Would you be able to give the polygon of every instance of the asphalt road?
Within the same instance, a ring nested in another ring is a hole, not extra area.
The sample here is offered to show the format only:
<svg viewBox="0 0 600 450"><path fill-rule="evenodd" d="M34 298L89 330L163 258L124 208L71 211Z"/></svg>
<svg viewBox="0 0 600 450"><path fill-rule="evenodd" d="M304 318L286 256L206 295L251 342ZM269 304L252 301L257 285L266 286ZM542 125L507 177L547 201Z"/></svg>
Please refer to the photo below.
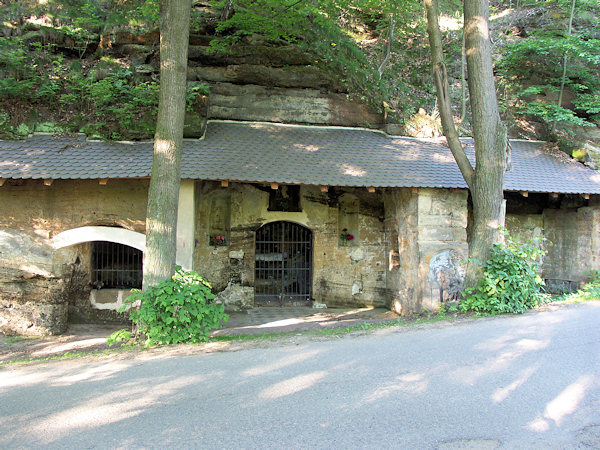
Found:
<svg viewBox="0 0 600 450"><path fill-rule="evenodd" d="M600 448L600 301L518 316L383 330L373 334L316 340L300 337L297 343L267 343L264 347L231 352L169 357L146 355L124 360L75 360L0 369L0 447L91 448L428 448Z"/></svg>

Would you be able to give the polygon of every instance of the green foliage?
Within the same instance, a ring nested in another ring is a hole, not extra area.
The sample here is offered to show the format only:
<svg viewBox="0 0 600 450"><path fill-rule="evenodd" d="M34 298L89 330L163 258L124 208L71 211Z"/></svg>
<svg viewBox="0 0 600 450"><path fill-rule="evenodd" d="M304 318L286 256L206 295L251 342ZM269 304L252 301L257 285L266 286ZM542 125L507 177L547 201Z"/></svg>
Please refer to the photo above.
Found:
<svg viewBox="0 0 600 450"><path fill-rule="evenodd" d="M505 243L495 245L492 251L492 256L485 263L483 267L483 276L474 289L466 289L464 293L465 298L460 302L459 307L462 311L473 311L481 313L497 314L502 313L520 313L541 303L544 297L541 291L543 281L538 274L537 269L540 258L547 252L541 248L542 241L538 240L523 242L517 242L510 237L509 233L505 231Z"/></svg>
<svg viewBox="0 0 600 450"><path fill-rule="evenodd" d="M110 347L118 343L122 343L124 344L131 340L132 334L131 332L125 329L120 329L111 334L107 339L107 345Z"/></svg>
<svg viewBox="0 0 600 450"><path fill-rule="evenodd" d="M139 328L140 333L147 337L146 345L163 345L181 343L195 343L208 340L211 330L219 327L229 318L224 312L224 306L215 304L210 301L215 297L211 290L210 284L194 271L185 272L179 267L172 279L150 287L143 291L136 290L131 296L126 299L126 305L121 311L130 306L130 318ZM139 309L135 306L140 303Z"/></svg>
<svg viewBox="0 0 600 450"><path fill-rule="evenodd" d="M196 102L199 98L205 96L209 94L210 87L207 83L203 82L188 82L186 93L186 110L189 111L193 110Z"/></svg>
<svg viewBox="0 0 600 450"><path fill-rule="evenodd" d="M564 295L557 298L556 301L578 302L583 301L597 300L600 299L600 270L592 270L589 274L590 281L587 283L580 289L576 292Z"/></svg>
<svg viewBox="0 0 600 450"><path fill-rule="evenodd" d="M600 103L596 94L600 89L600 40L595 26L582 26L585 22L585 12L593 18L600 12L598 6L588 2L579 1L576 10L581 18L576 14L576 23L571 36L567 35L566 22L571 5L571 1L545 1L553 15L562 15L566 21L557 21L560 25L549 24L537 28L532 34L511 43L504 48L497 64L500 84L507 96L515 100L516 112L535 116L547 123L556 122L583 126L591 125L590 121L598 121L596 115L600 110ZM567 59L565 86L574 96L572 103L557 105L557 99L563 77L563 66L565 54Z"/></svg>

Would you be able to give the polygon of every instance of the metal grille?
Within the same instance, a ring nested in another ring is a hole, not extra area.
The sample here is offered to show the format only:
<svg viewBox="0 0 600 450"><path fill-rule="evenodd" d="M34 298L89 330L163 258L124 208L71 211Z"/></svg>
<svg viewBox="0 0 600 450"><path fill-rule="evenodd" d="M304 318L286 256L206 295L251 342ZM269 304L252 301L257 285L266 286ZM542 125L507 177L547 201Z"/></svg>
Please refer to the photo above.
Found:
<svg viewBox="0 0 600 450"><path fill-rule="evenodd" d="M140 250L129 246L117 243L102 241L96 241L92 243L92 284L97 288L118 288L122 289L141 288L143 272L142 268L143 254Z"/></svg>
<svg viewBox="0 0 600 450"><path fill-rule="evenodd" d="M272 222L261 227L256 233L255 262L255 305L309 305L311 298L312 276L312 231L300 225L288 222Z"/></svg>

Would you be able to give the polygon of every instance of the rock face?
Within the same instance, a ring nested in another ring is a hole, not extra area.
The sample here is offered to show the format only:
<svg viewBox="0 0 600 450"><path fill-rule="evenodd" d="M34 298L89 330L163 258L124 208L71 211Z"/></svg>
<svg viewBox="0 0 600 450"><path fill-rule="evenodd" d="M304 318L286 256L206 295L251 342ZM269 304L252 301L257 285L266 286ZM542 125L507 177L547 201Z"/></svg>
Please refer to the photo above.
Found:
<svg viewBox="0 0 600 450"><path fill-rule="evenodd" d="M210 87L207 102L209 108L196 108L193 114L207 114L209 119L217 119L251 121L269 121L290 123L381 128L384 122L383 114L364 103L350 98L346 89L337 76L314 64L314 57L296 46L251 42L250 38L233 46L225 52L216 52L209 44L214 37L210 35L191 35L190 39L188 73L188 80L207 83ZM105 50L110 53L126 55L132 62L144 68L153 67L155 72L148 76L156 76L159 71L159 55L156 48L158 42L155 34L140 36L120 31L109 39L111 46ZM188 132L187 137L194 137L194 133Z"/></svg>
<svg viewBox="0 0 600 450"><path fill-rule="evenodd" d="M236 284L230 282L225 290L219 293L214 299L214 303L225 305L225 312L235 312L244 311L253 308L254 304L254 288L247 286L243 286Z"/></svg>
<svg viewBox="0 0 600 450"><path fill-rule="evenodd" d="M115 181L101 187L97 181L56 180L51 186L45 186L38 180L8 180L0 190L0 210L12 213L0 216L0 332L7 334L60 334L66 330L68 318L90 322L110 322L123 320L123 316L113 311L101 310L90 303L91 280L90 275L91 258L90 243L83 243L59 249L52 248L52 237L63 231L87 225L100 225L119 226L144 232L147 189L147 180Z"/></svg>

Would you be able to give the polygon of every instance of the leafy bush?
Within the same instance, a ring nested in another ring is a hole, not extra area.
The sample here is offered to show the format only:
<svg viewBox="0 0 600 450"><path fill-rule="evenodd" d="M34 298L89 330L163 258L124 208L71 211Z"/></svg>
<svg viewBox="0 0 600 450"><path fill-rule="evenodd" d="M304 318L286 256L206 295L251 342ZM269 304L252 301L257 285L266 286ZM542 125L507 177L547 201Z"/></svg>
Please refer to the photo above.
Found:
<svg viewBox="0 0 600 450"><path fill-rule="evenodd" d="M110 347L118 343L124 344L131 339L132 335L130 331L124 329L120 329L112 333L107 339L107 345Z"/></svg>
<svg viewBox="0 0 600 450"><path fill-rule="evenodd" d="M210 331L221 326L228 318L224 311L224 306L211 303L214 296L211 291L211 285L195 271L184 272L179 266L172 279L150 287L143 291L135 290L133 294L125 300L126 304L121 310L121 312L131 305L130 317L141 333L147 337L146 345L158 344L195 343L208 340Z"/></svg>
<svg viewBox="0 0 600 450"><path fill-rule="evenodd" d="M458 306L463 311L483 312L492 314L507 313L521 313L540 304L544 298L540 288L545 284L537 272L538 260L547 252L541 248L539 239L525 242L517 242L510 237L509 233L505 231L505 243L496 244L492 251L492 255L484 265L483 276L475 288L464 290L465 297Z"/></svg>

